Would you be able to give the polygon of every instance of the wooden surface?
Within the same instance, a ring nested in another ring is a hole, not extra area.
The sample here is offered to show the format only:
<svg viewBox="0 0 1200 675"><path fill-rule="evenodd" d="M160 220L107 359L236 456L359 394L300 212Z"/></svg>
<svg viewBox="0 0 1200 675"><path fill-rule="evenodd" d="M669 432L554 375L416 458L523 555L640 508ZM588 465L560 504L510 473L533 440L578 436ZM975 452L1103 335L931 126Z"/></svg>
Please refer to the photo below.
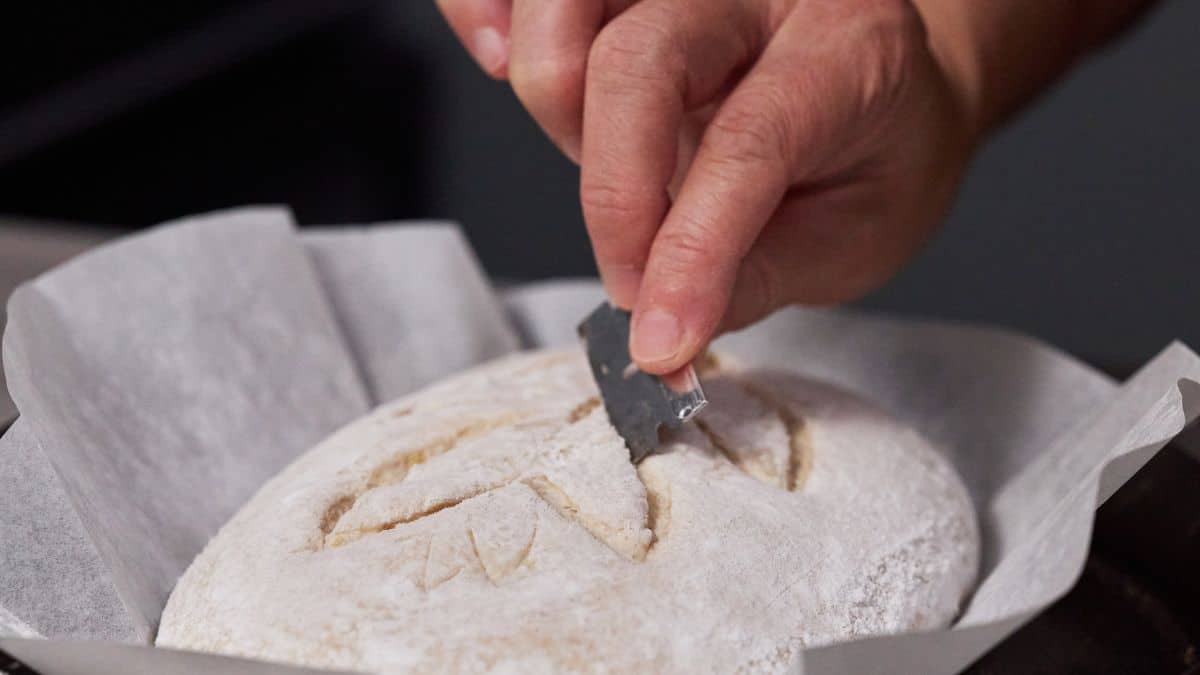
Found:
<svg viewBox="0 0 1200 675"><path fill-rule="evenodd" d="M7 299L17 286L47 269L103 241L106 235L101 232L80 227L65 227L57 224L52 229L48 224L0 216L0 304L0 329L5 325ZM0 370L0 428L17 413L9 397L2 370Z"/></svg>

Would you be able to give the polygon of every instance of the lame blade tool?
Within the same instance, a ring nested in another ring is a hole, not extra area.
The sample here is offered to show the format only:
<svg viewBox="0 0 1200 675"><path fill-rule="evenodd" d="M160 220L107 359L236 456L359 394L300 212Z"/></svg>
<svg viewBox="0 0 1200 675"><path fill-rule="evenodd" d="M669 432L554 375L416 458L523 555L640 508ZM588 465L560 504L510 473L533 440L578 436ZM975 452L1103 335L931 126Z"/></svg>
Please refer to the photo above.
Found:
<svg viewBox="0 0 1200 675"><path fill-rule="evenodd" d="M708 403L692 365L666 378L643 372L633 362L629 353L630 313L604 302L578 326L578 331L585 344L590 366L599 388L606 411L612 424L625 441L632 461L636 464L658 447L660 429L679 429Z"/></svg>

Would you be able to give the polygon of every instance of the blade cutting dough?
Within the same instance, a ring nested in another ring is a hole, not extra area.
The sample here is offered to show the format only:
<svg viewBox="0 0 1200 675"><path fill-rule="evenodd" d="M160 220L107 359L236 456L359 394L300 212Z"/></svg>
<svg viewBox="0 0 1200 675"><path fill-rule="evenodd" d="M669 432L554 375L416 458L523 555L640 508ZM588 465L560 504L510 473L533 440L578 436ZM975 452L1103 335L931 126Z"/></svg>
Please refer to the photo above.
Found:
<svg viewBox="0 0 1200 675"><path fill-rule="evenodd" d="M660 428L678 429L708 403L692 365L666 378L645 373L636 367L629 353L630 313L605 302L595 309L577 328L585 344L589 363L611 422L625 441L633 462L637 463L657 448Z"/></svg>

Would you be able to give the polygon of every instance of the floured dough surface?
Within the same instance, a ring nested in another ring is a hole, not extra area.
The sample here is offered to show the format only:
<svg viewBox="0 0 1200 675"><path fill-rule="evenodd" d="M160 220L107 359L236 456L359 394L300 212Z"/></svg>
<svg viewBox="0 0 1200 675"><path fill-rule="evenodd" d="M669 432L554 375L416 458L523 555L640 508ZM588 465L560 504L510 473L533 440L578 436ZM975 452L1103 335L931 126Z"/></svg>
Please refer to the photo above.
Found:
<svg viewBox="0 0 1200 675"><path fill-rule="evenodd" d="M857 637L948 625L973 584L979 538L969 497L950 465L917 434L853 395L782 372L743 372L717 366L703 378L711 404L699 419L636 467L608 422L581 352L531 352L487 364L377 410L338 432L271 480L217 535L182 577L163 614L157 644L315 666L385 673L468 672L783 673L801 648Z"/></svg>

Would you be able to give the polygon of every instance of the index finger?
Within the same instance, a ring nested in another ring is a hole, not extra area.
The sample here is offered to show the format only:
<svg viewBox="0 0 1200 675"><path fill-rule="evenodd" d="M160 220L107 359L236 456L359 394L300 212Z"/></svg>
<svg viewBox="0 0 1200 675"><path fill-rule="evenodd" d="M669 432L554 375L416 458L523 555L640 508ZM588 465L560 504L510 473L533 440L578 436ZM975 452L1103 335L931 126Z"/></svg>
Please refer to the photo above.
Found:
<svg viewBox="0 0 1200 675"><path fill-rule="evenodd" d="M751 75L722 105L707 130L679 193L679 197L654 240L633 317L630 352L643 370L660 374L674 371L690 362L714 336L727 309L741 263L789 187L789 169L785 150L789 145L787 128L790 111L775 97L771 80Z"/></svg>
<svg viewBox="0 0 1200 675"><path fill-rule="evenodd" d="M718 93L730 74L748 59L761 35L760 22L750 20L747 13L724 3L689 4L672 0L645 0L628 9L602 29L589 55L584 104L580 195L600 274L613 303L629 309L634 304L651 244L669 206L668 185L675 171L680 127L686 110Z"/></svg>

